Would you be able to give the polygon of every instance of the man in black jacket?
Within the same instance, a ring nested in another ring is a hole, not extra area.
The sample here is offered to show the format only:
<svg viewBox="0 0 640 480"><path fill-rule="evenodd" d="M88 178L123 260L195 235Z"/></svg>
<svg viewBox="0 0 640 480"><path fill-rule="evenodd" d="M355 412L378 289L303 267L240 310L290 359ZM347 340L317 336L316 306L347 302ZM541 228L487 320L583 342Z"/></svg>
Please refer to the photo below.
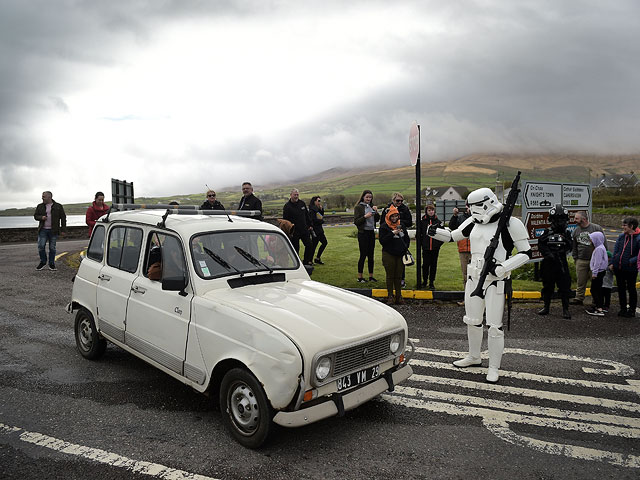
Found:
<svg viewBox="0 0 640 480"><path fill-rule="evenodd" d="M312 265L312 258L313 254L310 233L312 228L308 209L305 203L299 199L299 190L293 189L290 194L290 200L283 206L283 218L294 224L294 231L292 241L295 251L299 254L301 240L305 247L303 264L308 265Z"/></svg>
<svg viewBox="0 0 640 480"><path fill-rule="evenodd" d="M261 200L256 197L253 193L253 188L251 182L245 182L241 185L243 196L240 200L238 210L256 210L260 211L260 215L256 218L259 220L263 220L262 209L262 205Z"/></svg>
<svg viewBox="0 0 640 480"><path fill-rule="evenodd" d="M39 222L37 246L40 258L40 262L36 269L41 271L47 263L46 246L47 240L49 243L49 255L48 262L50 270L57 270L55 263L57 237L65 234L66 226L66 215L64 211L63 205L56 202L52 199L52 192L46 191L41 194L43 202L36 207L34 215L34 219Z"/></svg>

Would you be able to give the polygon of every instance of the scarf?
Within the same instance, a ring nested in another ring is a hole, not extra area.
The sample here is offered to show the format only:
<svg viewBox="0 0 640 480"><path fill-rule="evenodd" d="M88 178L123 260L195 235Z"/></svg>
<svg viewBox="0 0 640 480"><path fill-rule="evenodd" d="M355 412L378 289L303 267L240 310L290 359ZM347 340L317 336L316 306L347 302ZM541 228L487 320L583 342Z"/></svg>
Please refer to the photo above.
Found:
<svg viewBox="0 0 640 480"><path fill-rule="evenodd" d="M385 220L386 224L390 227L392 231L398 229L400 226L400 219L399 219L395 222L391 222L390 217L395 214L399 214L397 207L396 208L393 204L392 206L388 208L387 213L385 217Z"/></svg>

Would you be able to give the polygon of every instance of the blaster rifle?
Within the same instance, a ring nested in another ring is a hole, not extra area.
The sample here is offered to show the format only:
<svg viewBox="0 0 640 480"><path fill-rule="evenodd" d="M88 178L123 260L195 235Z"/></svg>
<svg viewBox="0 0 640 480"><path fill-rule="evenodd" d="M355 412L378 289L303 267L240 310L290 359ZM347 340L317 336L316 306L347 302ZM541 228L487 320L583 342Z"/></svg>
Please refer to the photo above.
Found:
<svg viewBox="0 0 640 480"><path fill-rule="evenodd" d="M476 287L470 296L476 296L484 298L484 284L489 274L495 272L496 262L494 256L498 246L502 234L507 228L509 220L511 216L520 191L518 187L521 173L519 170L512 183L511 189L507 198L497 226L496 231L485 251L482 271ZM506 252L509 254L512 252Z"/></svg>

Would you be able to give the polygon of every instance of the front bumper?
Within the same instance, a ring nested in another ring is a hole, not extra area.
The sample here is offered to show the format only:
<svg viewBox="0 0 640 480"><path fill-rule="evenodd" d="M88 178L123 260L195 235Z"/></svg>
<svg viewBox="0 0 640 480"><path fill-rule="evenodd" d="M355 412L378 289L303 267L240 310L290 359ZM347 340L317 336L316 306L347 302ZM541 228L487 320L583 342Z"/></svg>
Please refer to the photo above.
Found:
<svg viewBox="0 0 640 480"><path fill-rule="evenodd" d="M353 409L377 396L385 391L389 390L391 387L386 377L383 375L376 380L352 391L340 396L338 401L327 400L326 402L307 408L291 412L280 412L276 414L273 420L276 424L286 427L297 427L313 423L326 418L334 416L342 412L340 410L347 411ZM405 365L400 368L391 374L392 382L394 386L407 379L413 373L410 365Z"/></svg>

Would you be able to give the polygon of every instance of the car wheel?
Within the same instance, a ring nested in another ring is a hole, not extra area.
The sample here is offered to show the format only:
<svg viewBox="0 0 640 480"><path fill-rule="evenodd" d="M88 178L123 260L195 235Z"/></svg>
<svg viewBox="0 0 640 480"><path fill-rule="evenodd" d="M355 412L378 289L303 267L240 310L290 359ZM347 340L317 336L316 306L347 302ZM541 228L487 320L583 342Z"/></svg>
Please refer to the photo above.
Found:
<svg viewBox="0 0 640 480"><path fill-rule="evenodd" d="M77 349L83 357L93 360L101 357L104 353L106 349L106 340L101 337L95 326L94 320L91 314L84 309L80 309L76 315L75 324L75 336Z"/></svg>
<svg viewBox="0 0 640 480"><path fill-rule="evenodd" d="M265 442L272 427L272 411L263 388L254 376L246 370L239 368L235 368L226 373L221 383L219 400L224 424L233 436L239 443L248 448L258 448Z"/></svg>

